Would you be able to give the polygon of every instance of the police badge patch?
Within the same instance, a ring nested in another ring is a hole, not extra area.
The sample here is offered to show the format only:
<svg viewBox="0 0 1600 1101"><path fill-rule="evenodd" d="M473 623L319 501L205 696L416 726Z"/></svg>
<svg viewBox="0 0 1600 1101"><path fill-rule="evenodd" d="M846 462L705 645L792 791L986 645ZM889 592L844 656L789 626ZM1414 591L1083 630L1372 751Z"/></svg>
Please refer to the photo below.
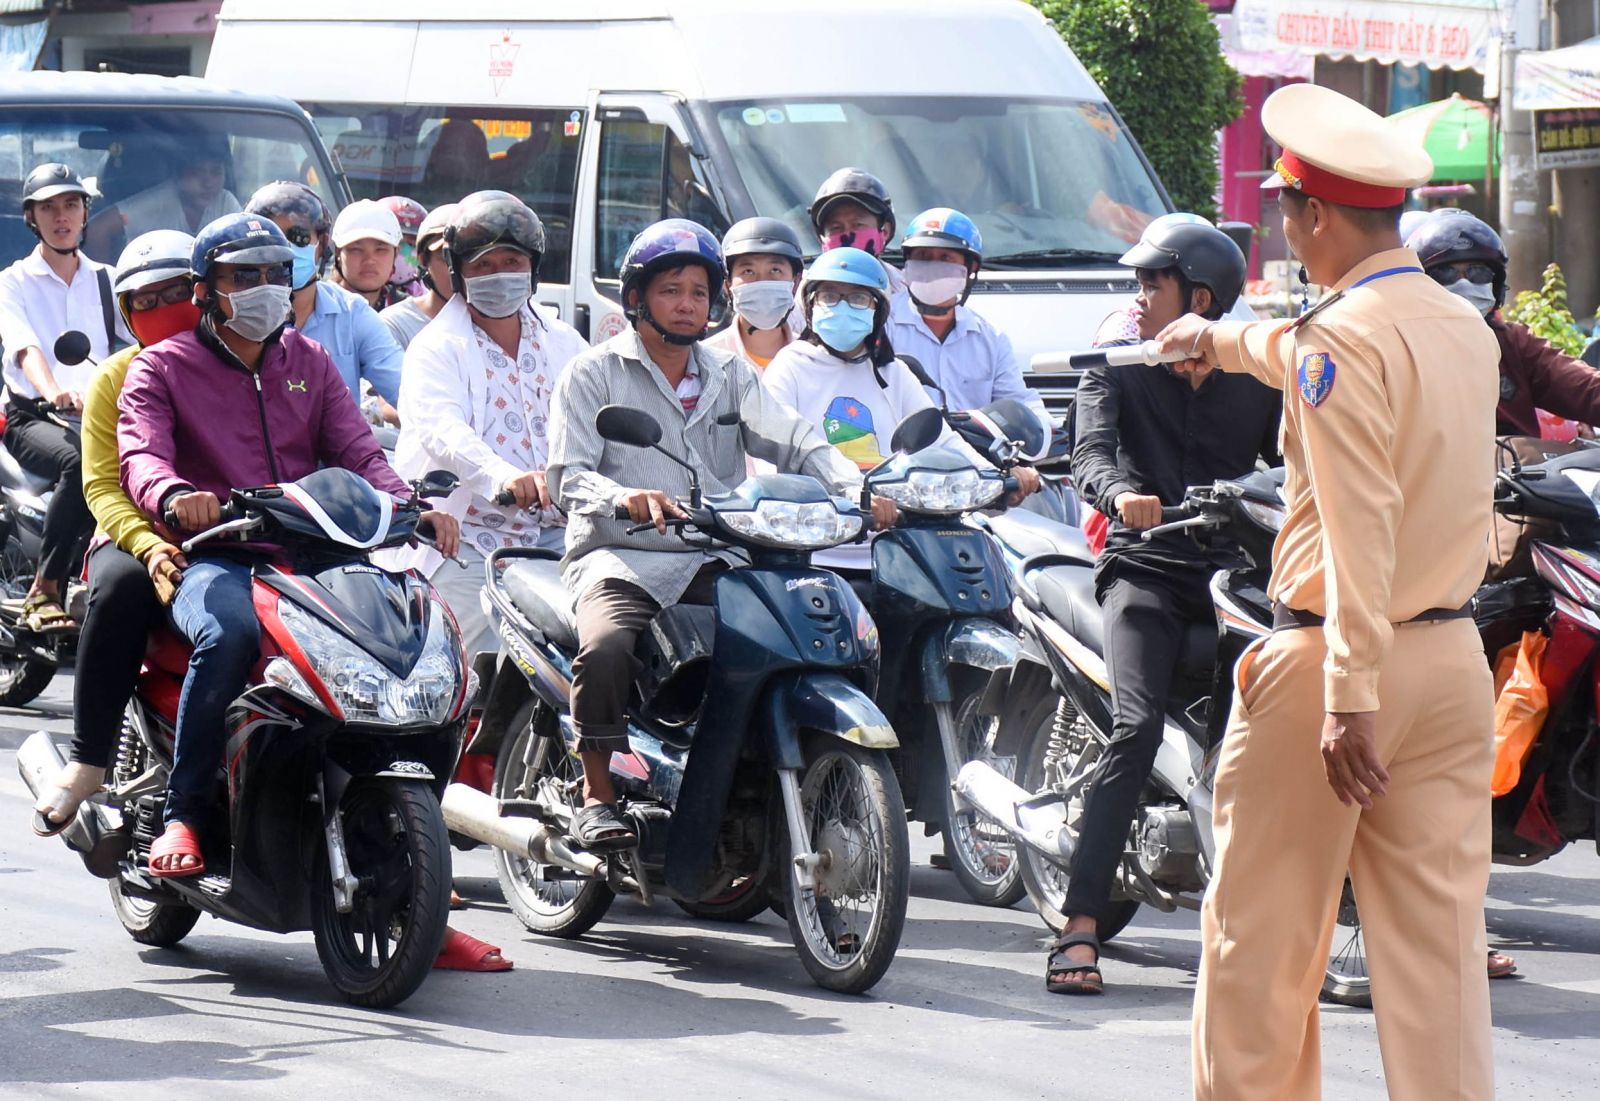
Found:
<svg viewBox="0 0 1600 1101"><path fill-rule="evenodd" d="M1335 381L1336 368L1331 356L1325 353L1311 353L1303 358L1298 370L1298 386L1301 397L1307 406L1314 408L1320 405L1330 394Z"/></svg>

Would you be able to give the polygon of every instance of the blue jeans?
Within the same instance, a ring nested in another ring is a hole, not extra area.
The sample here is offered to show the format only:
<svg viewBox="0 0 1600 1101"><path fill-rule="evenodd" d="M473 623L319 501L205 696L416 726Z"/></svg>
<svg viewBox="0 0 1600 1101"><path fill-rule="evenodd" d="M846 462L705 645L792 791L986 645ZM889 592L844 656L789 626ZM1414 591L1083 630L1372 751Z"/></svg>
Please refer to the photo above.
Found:
<svg viewBox="0 0 1600 1101"><path fill-rule="evenodd" d="M172 625L194 646L179 703L173 766L164 816L167 822L182 821L194 824L205 815L226 742L225 717L228 704L241 691L259 652L260 630L251 595L252 567L248 564L222 558L191 559L171 608Z"/></svg>

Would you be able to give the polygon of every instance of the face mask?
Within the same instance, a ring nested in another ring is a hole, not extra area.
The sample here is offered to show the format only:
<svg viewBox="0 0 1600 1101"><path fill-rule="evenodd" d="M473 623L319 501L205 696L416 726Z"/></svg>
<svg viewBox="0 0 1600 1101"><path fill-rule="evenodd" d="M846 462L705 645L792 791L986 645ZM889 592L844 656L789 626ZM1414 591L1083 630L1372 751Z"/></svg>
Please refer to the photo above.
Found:
<svg viewBox="0 0 1600 1101"><path fill-rule="evenodd" d="M408 284L417 279L420 273L415 246L411 244L402 243L399 247L390 282L397 285Z"/></svg>
<svg viewBox="0 0 1600 1101"><path fill-rule="evenodd" d="M732 289L732 298L734 307L739 316L759 331L778 328L795 305L794 289L791 283L781 280L763 280L735 285Z"/></svg>
<svg viewBox="0 0 1600 1101"><path fill-rule="evenodd" d="M317 242L314 241L304 246L290 246L294 254L292 265L292 284L295 289L300 289L307 285L317 274Z"/></svg>
<svg viewBox="0 0 1600 1101"><path fill-rule="evenodd" d="M489 318L501 318L513 315L529 302L533 291L532 272L505 272L463 279L467 303Z"/></svg>
<svg viewBox="0 0 1600 1101"><path fill-rule="evenodd" d="M290 315L291 292L289 287L269 284L262 285L220 296L227 299L234 311L234 316L225 321L224 325L245 339L254 342L263 342L286 324Z"/></svg>
<svg viewBox="0 0 1600 1101"><path fill-rule="evenodd" d="M1460 279L1444 288L1471 303L1486 318L1495 308L1496 298L1492 285L1474 283L1466 279Z"/></svg>
<svg viewBox="0 0 1600 1101"><path fill-rule="evenodd" d="M854 247L865 251L874 256L880 256L887 242L887 232L881 225L870 228L843 232L829 235L823 239L824 248Z"/></svg>
<svg viewBox="0 0 1600 1101"><path fill-rule="evenodd" d="M967 284L968 272L964 264L941 261L909 260L904 266L904 271L912 296L922 305L936 307L955 302L961 295Z"/></svg>
<svg viewBox="0 0 1600 1101"><path fill-rule="evenodd" d="M192 331L199 322L202 310L191 301L184 301L173 304L161 305L149 310L130 313L130 328L141 347L147 347L183 332Z"/></svg>
<svg viewBox="0 0 1600 1101"><path fill-rule="evenodd" d="M810 325L826 346L835 352L842 354L852 351L860 345L873 330L875 309L856 307L843 302L836 306L827 306L819 302L814 305Z"/></svg>

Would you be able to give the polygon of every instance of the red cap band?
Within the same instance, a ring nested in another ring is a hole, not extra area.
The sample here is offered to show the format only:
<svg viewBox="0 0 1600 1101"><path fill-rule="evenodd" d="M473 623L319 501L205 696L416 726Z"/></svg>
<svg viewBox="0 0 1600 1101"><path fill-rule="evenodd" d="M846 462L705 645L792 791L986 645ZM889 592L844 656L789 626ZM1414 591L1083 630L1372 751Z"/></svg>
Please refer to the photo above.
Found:
<svg viewBox="0 0 1600 1101"><path fill-rule="evenodd" d="M1308 163L1286 150L1274 166L1283 186L1295 189L1306 195L1353 207L1377 209L1401 205L1407 197L1407 188L1375 185L1350 179Z"/></svg>

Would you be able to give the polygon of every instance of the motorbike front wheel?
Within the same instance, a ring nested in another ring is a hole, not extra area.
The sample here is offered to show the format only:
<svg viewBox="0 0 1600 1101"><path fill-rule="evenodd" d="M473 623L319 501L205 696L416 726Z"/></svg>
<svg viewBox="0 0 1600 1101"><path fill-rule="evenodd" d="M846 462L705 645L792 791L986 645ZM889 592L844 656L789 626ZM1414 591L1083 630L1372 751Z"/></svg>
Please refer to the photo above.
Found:
<svg viewBox="0 0 1600 1101"><path fill-rule="evenodd" d="M789 898L785 914L797 951L808 973L818 985L841 993L861 993L871 988L887 970L897 952L905 920L909 890L909 846L904 802L894 773L884 755L832 737L808 745L806 767L800 779L802 813L808 835L804 846L821 858L813 887L803 887L791 862L786 859Z"/></svg>
<svg viewBox="0 0 1600 1101"><path fill-rule="evenodd" d="M451 872L447 832L439 803L429 786L419 781L384 778L352 781L338 808L350 873L359 881L350 913L341 913L337 908L325 841L319 845L312 894L312 927L317 951L326 975L346 1001L369 1008L390 1008L406 1000L426 979L445 941L450 900Z"/></svg>
<svg viewBox="0 0 1600 1101"><path fill-rule="evenodd" d="M1350 882L1346 880L1342 892L1333 942L1321 989L1321 999L1326 1002L1361 1008L1372 1009L1372 995L1360 919Z"/></svg>
<svg viewBox="0 0 1600 1101"><path fill-rule="evenodd" d="M1025 894L1018 857L1018 846L1002 829L971 811L955 811L955 794L947 782L944 794L945 811L944 850L956 879L970 899L985 906L1010 907ZM1015 759L996 757L993 746L999 720L978 714L982 685L956 698L953 720L961 762L984 761L1010 780L1015 772Z"/></svg>

